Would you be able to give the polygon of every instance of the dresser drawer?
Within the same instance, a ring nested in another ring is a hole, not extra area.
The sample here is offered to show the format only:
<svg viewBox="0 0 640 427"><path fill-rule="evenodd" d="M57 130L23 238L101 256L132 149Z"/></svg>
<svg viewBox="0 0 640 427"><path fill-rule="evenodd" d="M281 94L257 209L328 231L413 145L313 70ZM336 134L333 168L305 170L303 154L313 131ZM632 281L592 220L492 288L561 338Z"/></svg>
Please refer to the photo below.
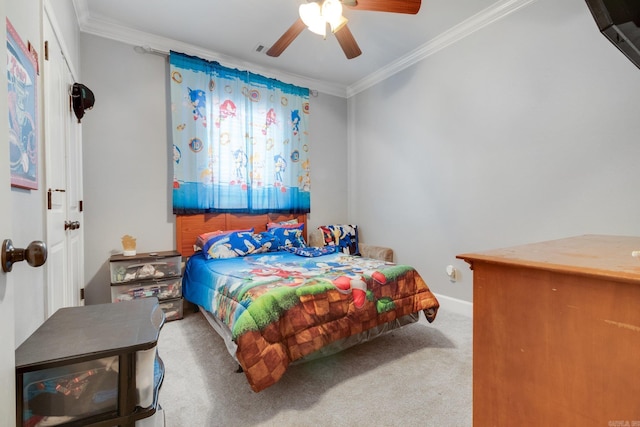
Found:
<svg viewBox="0 0 640 427"><path fill-rule="evenodd" d="M173 251L166 252L152 252L133 256L115 255L110 258L110 275L112 284L143 280L159 280L171 277L176 277L181 276L182 261L180 253Z"/></svg>
<svg viewBox="0 0 640 427"><path fill-rule="evenodd" d="M132 283L116 284L111 284L111 298L112 302L116 302L127 301L140 298L157 297L160 301L182 297L182 277L176 277L163 280L155 280L137 281Z"/></svg>
<svg viewBox="0 0 640 427"><path fill-rule="evenodd" d="M183 302L182 298L177 298L169 300L160 301L159 306L163 311L165 315L166 320L169 321L181 319L183 318Z"/></svg>

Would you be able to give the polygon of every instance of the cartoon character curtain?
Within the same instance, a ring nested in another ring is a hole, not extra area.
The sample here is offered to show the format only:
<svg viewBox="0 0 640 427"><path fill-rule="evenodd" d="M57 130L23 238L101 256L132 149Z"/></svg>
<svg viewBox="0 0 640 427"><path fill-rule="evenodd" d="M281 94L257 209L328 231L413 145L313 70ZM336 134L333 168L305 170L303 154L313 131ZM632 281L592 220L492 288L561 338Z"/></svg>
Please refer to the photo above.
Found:
<svg viewBox="0 0 640 427"><path fill-rule="evenodd" d="M309 90L245 71L223 67L218 63L174 52L170 53L171 110L172 118L174 174L173 181L173 213L229 212L264 213L270 212L308 213L310 209L310 171L308 129L309 107Z"/></svg>

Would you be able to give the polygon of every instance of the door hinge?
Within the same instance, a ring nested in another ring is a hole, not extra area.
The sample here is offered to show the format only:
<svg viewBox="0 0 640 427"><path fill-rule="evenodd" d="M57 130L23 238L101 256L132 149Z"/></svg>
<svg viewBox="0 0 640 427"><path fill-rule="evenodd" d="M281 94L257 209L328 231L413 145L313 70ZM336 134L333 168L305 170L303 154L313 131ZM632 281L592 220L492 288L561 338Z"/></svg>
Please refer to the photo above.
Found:
<svg viewBox="0 0 640 427"><path fill-rule="evenodd" d="M49 42L47 41L45 41L44 46L44 52L45 60L49 61Z"/></svg>
<svg viewBox="0 0 640 427"><path fill-rule="evenodd" d="M52 192L66 192L66 190L64 189L57 189L51 190L53 189L49 188L47 194L47 209L50 210L52 209Z"/></svg>
<svg viewBox="0 0 640 427"><path fill-rule="evenodd" d="M82 288L80 290L80 300L84 300L85 298L85 290L86 289Z"/></svg>
<svg viewBox="0 0 640 427"><path fill-rule="evenodd" d="M83 202L81 199L79 202L79 212L83 212Z"/></svg>

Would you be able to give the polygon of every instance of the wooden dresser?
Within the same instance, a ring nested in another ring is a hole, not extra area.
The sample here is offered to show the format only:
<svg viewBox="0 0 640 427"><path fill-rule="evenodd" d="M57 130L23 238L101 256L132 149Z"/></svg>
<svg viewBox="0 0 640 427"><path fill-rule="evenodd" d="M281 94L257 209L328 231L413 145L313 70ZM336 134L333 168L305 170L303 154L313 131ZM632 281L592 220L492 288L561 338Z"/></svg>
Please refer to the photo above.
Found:
<svg viewBox="0 0 640 427"><path fill-rule="evenodd" d="M587 235L483 252L457 255L470 264L474 274L473 299L473 426L585 426L640 425L640 259L632 257L632 251L640 250L640 237Z"/></svg>

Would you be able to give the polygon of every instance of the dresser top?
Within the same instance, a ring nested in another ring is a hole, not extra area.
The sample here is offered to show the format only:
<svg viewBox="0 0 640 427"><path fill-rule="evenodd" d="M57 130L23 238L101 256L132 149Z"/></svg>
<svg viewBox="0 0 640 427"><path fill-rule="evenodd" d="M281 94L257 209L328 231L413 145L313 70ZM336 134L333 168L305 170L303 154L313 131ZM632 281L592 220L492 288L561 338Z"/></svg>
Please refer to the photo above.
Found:
<svg viewBox="0 0 640 427"><path fill-rule="evenodd" d="M624 281L640 282L640 258L631 256L633 251L640 251L640 237L634 236L590 235L579 236L480 252L463 254L456 256L470 264L472 268L478 262L510 265L556 271L561 271L584 275L604 277Z"/></svg>

